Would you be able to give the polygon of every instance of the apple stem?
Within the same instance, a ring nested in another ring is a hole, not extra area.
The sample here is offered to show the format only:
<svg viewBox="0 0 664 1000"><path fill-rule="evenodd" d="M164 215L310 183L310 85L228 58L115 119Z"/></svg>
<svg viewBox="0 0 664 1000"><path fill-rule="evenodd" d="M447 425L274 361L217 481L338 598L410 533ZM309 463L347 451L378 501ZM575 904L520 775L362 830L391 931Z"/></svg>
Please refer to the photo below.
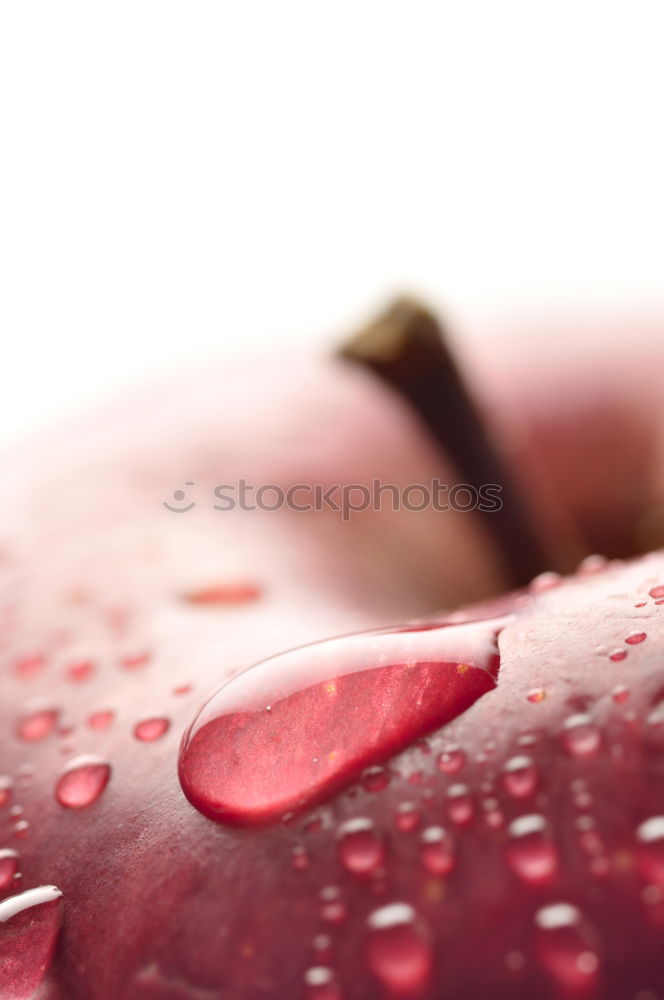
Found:
<svg viewBox="0 0 664 1000"><path fill-rule="evenodd" d="M533 526L526 507L502 456L494 444L479 410L468 391L441 326L433 315L415 300L399 298L371 323L361 330L339 349L339 356L371 370L405 398L428 429L437 444L453 462L463 482L477 490L486 483L502 486L500 510L478 512L514 587L524 586L551 565Z"/></svg>

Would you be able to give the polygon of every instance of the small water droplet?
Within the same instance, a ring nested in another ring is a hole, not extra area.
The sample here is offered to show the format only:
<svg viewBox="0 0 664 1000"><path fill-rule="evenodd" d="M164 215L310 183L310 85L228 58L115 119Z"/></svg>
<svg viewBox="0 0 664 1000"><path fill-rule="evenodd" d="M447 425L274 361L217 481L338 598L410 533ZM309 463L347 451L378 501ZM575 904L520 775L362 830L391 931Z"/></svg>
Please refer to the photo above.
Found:
<svg viewBox="0 0 664 1000"><path fill-rule="evenodd" d="M537 938L536 949L539 961L557 985L572 995L579 995L594 987L597 981L599 969L599 958L593 946L592 936L578 909L569 903L555 903L541 908L536 915Z"/></svg>
<svg viewBox="0 0 664 1000"><path fill-rule="evenodd" d="M561 575L557 573L548 571L540 574L531 581L529 589L534 593L540 593L558 587L562 580Z"/></svg>
<svg viewBox="0 0 664 1000"><path fill-rule="evenodd" d="M45 658L42 654L36 653L23 655L17 659L14 664L14 670L16 674L24 678L29 678L34 676L42 671L46 664Z"/></svg>
<svg viewBox="0 0 664 1000"><path fill-rule="evenodd" d="M425 985L431 974L433 959L430 936L427 928L410 905L396 902L380 908L371 914L368 921L367 962L370 971L389 992L402 996L412 996Z"/></svg>
<svg viewBox="0 0 664 1000"><path fill-rule="evenodd" d="M456 774L462 769L466 761L466 755L462 749L456 745L450 744L440 753L437 763L440 771L447 774Z"/></svg>
<svg viewBox="0 0 664 1000"><path fill-rule="evenodd" d="M304 976L305 992L305 1000L342 1000L342 991L331 968L323 966L318 966L308 969Z"/></svg>
<svg viewBox="0 0 664 1000"><path fill-rule="evenodd" d="M335 886L329 886L320 891L321 907L320 914L322 919L326 922L332 924L339 924L343 922L347 915L347 906L341 895L340 890Z"/></svg>
<svg viewBox="0 0 664 1000"><path fill-rule="evenodd" d="M652 817L641 824L638 828L636 834L638 845L638 857L640 869L647 880L659 886L664 888L664 815Z"/></svg>
<svg viewBox="0 0 664 1000"><path fill-rule="evenodd" d="M361 776L361 782L366 791L373 792L383 791L389 784L389 773L385 767L379 765L366 769Z"/></svg>
<svg viewBox="0 0 664 1000"><path fill-rule="evenodd" d="M588 575L599 572L607 566L608 562L607 558L601 555L593 554L584 558L579 565L577 572L583 575Z"/></svg>
<svg viewBox="0 0 664 1000"><path fill-rule="evenodd" d="M656 599L660 599L664 598L664 585L659 585L652 588L649 592L649 596Z"/></svg>
<svg viewBox="0 0 664 1000"><path fill-rule="evenodd" d="M567 718L563 724L562 741L565 748L570 755L578 757L588 757L596 754L601 744L601 738L599 732L588 715L584 713L578 713Z"/></svg>
<svg viewBox="0 0 664 1000"><path fill-rule="evenodd" d="M612 690L612 700L618 704L621 704L627 701L629 697L629 689L624 685L616 685Z"/></svg>
<svg viewBox="0 0 664 1000"><path fill-rule="evenodd" d="M120 663L123 668L127 670L136 670L145 667L150 661L150 654L146 651L142 651L126 655L120 659Z"/></svg>
<svg viewBox="0 0 664 1000"><path fill-rule="evenodd" d="M626 637L625 642L630 645L636 645L642 643L647 637L647 633L643 632L635 632Z"/></svg>
<svg viewBox="0 0 664 1000"><path fill-rule="evenodd" d="M503 783L506 790L513 798L523 799L532 796L536 790L538 777L536 768L532 758L526 755L518 755L509 759L503 767Z"/></svg>
<svg viewBox="0 0 664 1000"><path fill-rule="evenodd" d="M18 727L18 735L20 739L29 742L35 742L43 740L53 732L56 726L58 720L59 714L57 709L51 707L34 710L28 713L19 720Z"/></svg>
<svg viewBox="0 0 664 1000"><path fill-rule="evenodd" d="M315 936L312 942L312 947L320 964L327 964L331 962L333 953L333 943L330 935L323 933Z"/></svg>
<svg viewBox="0 0 664 1000"><path fill-rule="evenodd" d="M532 703L536 704L544 701L547 696L547 691L543 688L537 688L530 691L527 696L527 700Z"/></svg>
<svg viewBox="0 0 664 1000"><path fill-rule="evenodd" d="M160 739L166 733L170 726L170 721L162 717L152 717L139 721L134 728L134 736L139 740L145 742L151 742Z"/></svg>
<svg viewBox="0 0 664 1000"><path fill-rule="evenodd" d="M184 696L190 693L193 689L193 685L189 683L185 683L177 686L173 690L173 694L176 696Z"/></svg>
<svg viewBox="0 0 664 1000"><path fill-rule="evenodd" d="M297 845L293 848L292 855L292 865L295 870L305 870L310 867L310 862L308 854L305 848L301 845Z"/></svg>
<svg viewBox="0 0 664 1000"><path fill-rule="evenodd" d="M88 807L97 801L106 787L111 775L111 767L107 762L100 758L92 756L80 756L70 762L57 780L55 791L55 797L59 804L67 808L76 809Z"/></svg>
<svg viewBox="0 0 664 1000"><path fill-rule="evenodd" d="M110 710L99 710L92 713L88 716L87 723L90 728L96 730L102 730L108 728L112 723L114 719L114 712Z"/></svg>
<svg viewBox="0 0 664 1000"><path fill-rule="evenodd" d="M507 861L513 872L524 882L531 885L542 885L550 882L556 874L558 863L558 856L545 819L539 813L516 818L508 827Z"/></svg>
<svg viewBox="0 0 664 1000"><path fill-rule="evenodd" d="M617 649L608 655L611 661L618 662L626 659L628 654L626 650L622 649Z"/></svg>
<svg viewBox="0 0 664 1000"><path fill-rule="evenodd" d="M294 650L272 658L234 677L202 707L183 739L179 759L180 783L189 801L205 815L222 823L245 825L278 821L285 812L303 809L357 779L365 768L374 766L464 712L481 696L494 688L498 662L496 638L506 618L460 625L406 627L343 637Z"/></svg>
<svg viewBox="0 0 664 1000"><path fill-rule="evenodd" d="M62 920L62 893L54 886L41 886L9 897L0 902L0 980L3 1000L20 1000L32 996L46 974L51 963Z"/></svg>
<svg viewBox="0 0 664 1000"><path fill-rule="evenodd" d="M449 874L455 866L456 860L452 841L446 830L440 826L430 826L423 831L421 837L421 850L420 855L423 866L433 875L442 876Z"/></svg>
<svg viewBox="0 0 664 1000"><path fill-rule="evenodd" d="M209 585L187 593L183 595L183 600L187 603L200 606L217 606L246 604L257 600L262 594L262 588L256 584L243 581L228 581Z"/></svg>
<svg viewBox="0 0 664 1000"><path fill-rule="evenodd" d="M92 675L94 668L94 664L88 660L80 661L70 665L67 669L67 675L72 681L79 682L83 682L89 679Z"/></svg>
<svg viewBox="0 0 664 1000"><path fill-rule="evenodd" d="M30 823L26 820L22 819L15 823L14 828L14 834L15 838L20 839L24 839L28 835L30 828Z"/></svg>
<svg viewBox="0 0 664 1000"><path fill-rule="evenodd" d="M447 791L447 811L449 816L453 823L460 826L467 825L472 821L475 811L474 804L468 788L465 784L458 783L450 786Z"/></svg>
<svg viewBox="0 0 664 1000"><path fill-rule="evenodd" d="M412 832L417 829L421 821L420 813L414 803L410 802L402 802L397 806L395 816L395 824L398 830L405 833Z"/></svg>
<svg viewBox="0 0 664 1000"><path fill-rule="evenodd" d="M382 865L385 855L385 845L383 840L377 832L373 822L369 818L357 817L342 824L337 833L339 857L344 867L354 875L365 876L371 874Z"/></svg>
<svg viewBox="0 0 664 1000"><path fill-rule="evenodd" d="M17 853L10 849L0 849L0 890L4 890L11 886L18 871L19 857Z"/></svg>

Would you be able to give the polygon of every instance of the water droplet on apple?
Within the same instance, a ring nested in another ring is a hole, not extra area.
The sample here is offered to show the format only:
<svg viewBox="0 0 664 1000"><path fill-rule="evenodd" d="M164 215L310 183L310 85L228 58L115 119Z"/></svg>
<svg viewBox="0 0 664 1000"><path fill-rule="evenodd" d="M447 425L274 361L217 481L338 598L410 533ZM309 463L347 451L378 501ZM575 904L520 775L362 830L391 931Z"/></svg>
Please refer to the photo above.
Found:
<svg viewBox="0 0 664 1000"><path fill-rule="evenodd" d="M627 658L628 654L626 650L622 649L617 649L609 654L609 659L614 662L619 662Z"/></svg>
<svg viewBox="0 0 664 1000"><path fill-rule="evenodd" d="M595 755L599 749L601 741L600 734L589 715L582 713L578 713L567 718L563 725L562 739L564 747L570 755L578 757L589 757Z"/></svg>
<svg viewBox="0 0 664 1000"><path fill-rule="evenodd" d="M556 984L572 996L581 995L594 987L598 979L599 959L591 941L591 935L578 909L569 903L554 903L541 908L537 913L535 919L537 931L536 950L539 961Z"/></svg>
<svg viewBox="0 0 664 1000"><path fill-rule="evenodd" d="M396 809L395 818L395 826L402 832L407 833L412 832L417 829L421 821L420 813L414 803L410 802L400 802Z"/></svg>
<svg viewBox="0 0 664 1000"><path fill-rule="evenodd" d="M454 774L459 772L463 767L466 761L466 756L463 750L455 745L449 745L440 754L437 761L439 769L444 773L449 774Z"/></svg>
<svg viewBox="0 0 664 1000"><path fill-rule="evenodd" d="M4 899L0 904L0 979L3 1000L22 1000L31 996L42 981L51 963L62 919L62 893L54 886L41 886Z"/></svg>
<svg viewBox="0 0 664 1000"><path fill-rule="evenodd" d="M647 880L659 886L664 888L664 815L652 817L641 824L638 828L636 834L638 845L638 860L642 873Z"/></svg>
<svg viewBox="0 0 664 1000"><path fill-rule="evenodd" d="M109 763L100 758L91 756L82 756L72 760L61 774L56 783L55 796L59 804L67 808L76 809L88 807L98 800L105 788L110 778L111 770Z"/></svg>
<svg viewBox="0 0 664 1000"><path fill-rule="evenodd" d="M423 865L432 875L443 876L449 874L455 866L456 860L452 841L447 831L442 826L430 826L423 831L421 837L421 846L420 857Z"/></svg>
<svg viewBox="0 0 664 1000"><path fill-rule="evenodd" d="M339 857L345 868L354 875L365 876L371 874L383 863L385 855L385 847L383 839L379 835L373 823L369 818L358 817L348 821L341 825L337 833Z"/></svg>
<svg viewBox="0 0 664 1000"><path fill-rule="evenodd" d="M179 775L184 794L198 810L219 822L237 825L277 822L283 815L322 800L359 777L365 768L374 766L465 711L480 697L494 688L498 665L497 635L507 618L452 626L408 627L348 636L293 650L265 661L230 680L200 710L183 738L179 761Z"/></svg>
<svg viewBox="0 0 664 1000"><path fill-rule="evenodd" d="M14 851L10 849L0 849L0 890L5 890L11 885L18 871L19 861L19 855Z"/></svg>
<svg viewBox="0 0 664 1000"><path fill-rule="evenodd" d="M389 773L385 767L378 765L367 769L362 773L361 782L366 791L375 792L384 790L389 783Z"/></svg>
<svg viewBox="0 0 664 1000"><path fill-rule="evenodd" d="M0 808L6 807L11 800L14 782L13 782L12 778L6 775L0 775Z"/></svg>
<svg viewBox="0 0 664 1000"><path fill-rule="evenodd" d="M334 970L324 966L318 966L308 969L304 976L305 992L305 1000L342 1000L343 996L341 989L335 978Z"/></svg>
<svg viewBox="0 0 664 1000"><path fill-rule="evenodd" d="M468 788L465 784L458 783L450 786L447 791L447 813L453 823L460 826L464 826L471 822L474 816L475 810L474 804Z"/></svg>
<svg viewBox="0 0 664 1000"><path fill-rule="evenodd" d="M134 728L134 734L137 739L144 742L151 742L161 738L166 733L170 726L169 720L162 717L152 717L139 721Z"/></svg>
<svg viewBox="0 0 664 1000"><path fill-rule="evenodd" d="M366 957L369 970L389 992L401 996L413 996L425 985L430 976L433 962L432 947L428 930L410 905L396 902L377 909L369 917Z"/></svg>
<svg viewBox="0 0 664 1000"><path fill-rule="evenodd" d="M664 598L664 585L659 585L652 588L649 592L649 596L655 599L659 599Z"/></svg>
<svg viewBox="0 0 664 1000"><path fill-rule="evenodd" d="M635 632L626 637L625 642L630 645L636 645L642 643L647 637L647 633L643 632Z"/></svg>
<svg viewBox="0 0 664 1000"><path fill-rule="evenodd" d="M530 797L534 793L537 786L537 772L533 759L526 755L518 755L509 759L504 766L502 779L505 789L513 798L520 799Z"/></svg>
<svg viewBox="0 0 664 1000"><path fill-rule="evenodd" d="M546 699L547 693L544 688L537 688L530 691L527 696L528 701L534 704L540 703Z"/></svg>
<svg viewBox="0 0 664 1000"><path fill-rule="evenodd" d="M108 728L112 723L114 719L114 712L110 710L99 710L89 714L87 721L89 728L96 730L102 730Z"/></svg>
<svg viewBox="0 0 664 1000"><path fill-rule="evenodd" d="M529 589L534 593L540 593L555 588L560 585L562 579L561 575L555 572L548 571L540 574L531 581Z"/></svg>
<svg viewBox="0 0 664 1000"><path fill-rule="evenodd" d="M629 697L629 689L624 685L616 685L611 692L613 701L618 704L621 704L627 701Z"/></svg>
<svg viewBox="0 0 664 1000"><path fill-rule="evenodd" d="M94 668L93 662L85 660L70 665L67 670L67 674L70 679L75 682L83 682L89 679L92 675Z"/></svg>
<svg viewBox="0 0 664 1000"><path fill-rule="evenodd" d="M524 882L531 885L541 885L550 882L556 873L558 862L557 851L552 841L545 818L538 814L517 817L508 827L507 861L513 872Z"/></svg>
<svg viewBox="0 0 664 1000"><path fill-rule="evenodd" d="M18 727L18 735L20 739L29 742L35 742L43 740L53 732L57 723L59 714L57 709L49 707L47 708L42 708L32 711L25 715L19 720Z"/></svg>
<svg viewBox="0 0 664 1000"><path fill-rule="evenodd" d="M347 915L347 906L341 895L340 890L335 886L329 886L320 891L321 907L320 914L322 919L326 922L332 924L339 924L343 922Z"/></svg>

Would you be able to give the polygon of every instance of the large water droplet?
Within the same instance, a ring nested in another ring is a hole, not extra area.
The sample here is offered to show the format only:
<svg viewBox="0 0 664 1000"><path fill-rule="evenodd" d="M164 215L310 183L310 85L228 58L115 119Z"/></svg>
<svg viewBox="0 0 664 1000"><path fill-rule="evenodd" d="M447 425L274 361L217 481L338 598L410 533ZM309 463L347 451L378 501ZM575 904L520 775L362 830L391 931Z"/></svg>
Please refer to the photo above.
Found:
<svg viewBox="0 0 664 1000"><path fill-rule="evenodd" d="M551 838L545 819L540 815L534 814L520 817L514 820L508 828L507 861L513 872L524 882L531 885L541 885L550 882L556 873L558 860L555 846Z"/></svg>
<svg viewBox="0 0 664 1000"><path fill-rule="evenodd" d="M599 969L599 958L593 946L590 932L577 908L567 903L555 903L542 908L537 912L535 920L537 929L536 951L540 962L557 985L572 996L580 996L593 989L597 982Z"/></svg>
<svg viewBox="0 0 664 1000"><path fill-rule="evenodd" d="M338 830L338 847L340 859L345 868L355 875L364 876L371 874L378 869L383 862L385 855L385 846L372 821L368 818L358 817L345 822Z"/></svg>
<svg viewBox="0 0 664 1000"><path fill-rule="evenodd" d="M100 758L91 756L80 756L71 761L57 780L55 792L56 800L64 807L74 809L84 808L91 805L98 800L110 779L111 769L109 763Z"/></svg>
<svg viewBox="0 0 664 1000"><path fill-rule="evenodd" d="M373 912L368 921L367 962L370 970L389 992L401 996L411 996L423 987L429 978L432 966L432 948L428 930L410 905L403 903L392 903Z"/></svg>
<svg viewBox="0 0 664 1000"><path fill-rule="evenodd" d="M286 813L320 801L358 777L364 768L376 764L454 718L495 686L498 658L496 638L505 618L462 625L393 629L344 637L294 650L272 658L230 680L202 707L183 739L178 771L185 795L202 813L220 822L243 825L275 821Z"/></svg>
<svg viewBox="0 0 664 1000"><path fill-rule="evenodd" d="M474 803L467 785L461 783L457 783L450 786L447 791L447 813L452 822L459 826L464 826L471 822L475 813L475 808Z"/></svg>
<svg viewBox="0 0 664 1000"><path fill-rule="evenodd" d="M62 919L62 893L54 886L42 886L7 898L0 903L0 979L2 1000L22 1000L31 997L49 968L55 947Z"/></svg>
<svg viewBox="0 0 664 1000"><path fill-rule="evenodd" d="M638 827L636 835L639 847L638 852L639 864L644 877L650 882L664 889L664 815L652 817Z"/></svg>

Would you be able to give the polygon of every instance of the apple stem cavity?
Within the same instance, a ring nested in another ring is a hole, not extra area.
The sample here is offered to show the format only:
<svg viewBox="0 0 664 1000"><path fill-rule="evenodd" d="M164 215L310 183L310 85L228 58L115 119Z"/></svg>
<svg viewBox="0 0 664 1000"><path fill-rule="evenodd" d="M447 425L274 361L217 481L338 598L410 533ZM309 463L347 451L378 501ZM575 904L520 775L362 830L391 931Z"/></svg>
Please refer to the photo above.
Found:
<svg viewBox="0 0 664 1000"><path fill-rule="evenodd" d="M501 486L502 507L497 510L477 511L508 575L510 584L515 587L523 586L539 574L551 568L550 561L533 526L526 504L488 430L481 413L468 391L443 329L433 314L415 300L403 296L393 302L387 309L343 345L337 353L341 358L369 369L405 398L427 429L440 449L452 460L463 482L477 491L488 483Z"/></svg>

